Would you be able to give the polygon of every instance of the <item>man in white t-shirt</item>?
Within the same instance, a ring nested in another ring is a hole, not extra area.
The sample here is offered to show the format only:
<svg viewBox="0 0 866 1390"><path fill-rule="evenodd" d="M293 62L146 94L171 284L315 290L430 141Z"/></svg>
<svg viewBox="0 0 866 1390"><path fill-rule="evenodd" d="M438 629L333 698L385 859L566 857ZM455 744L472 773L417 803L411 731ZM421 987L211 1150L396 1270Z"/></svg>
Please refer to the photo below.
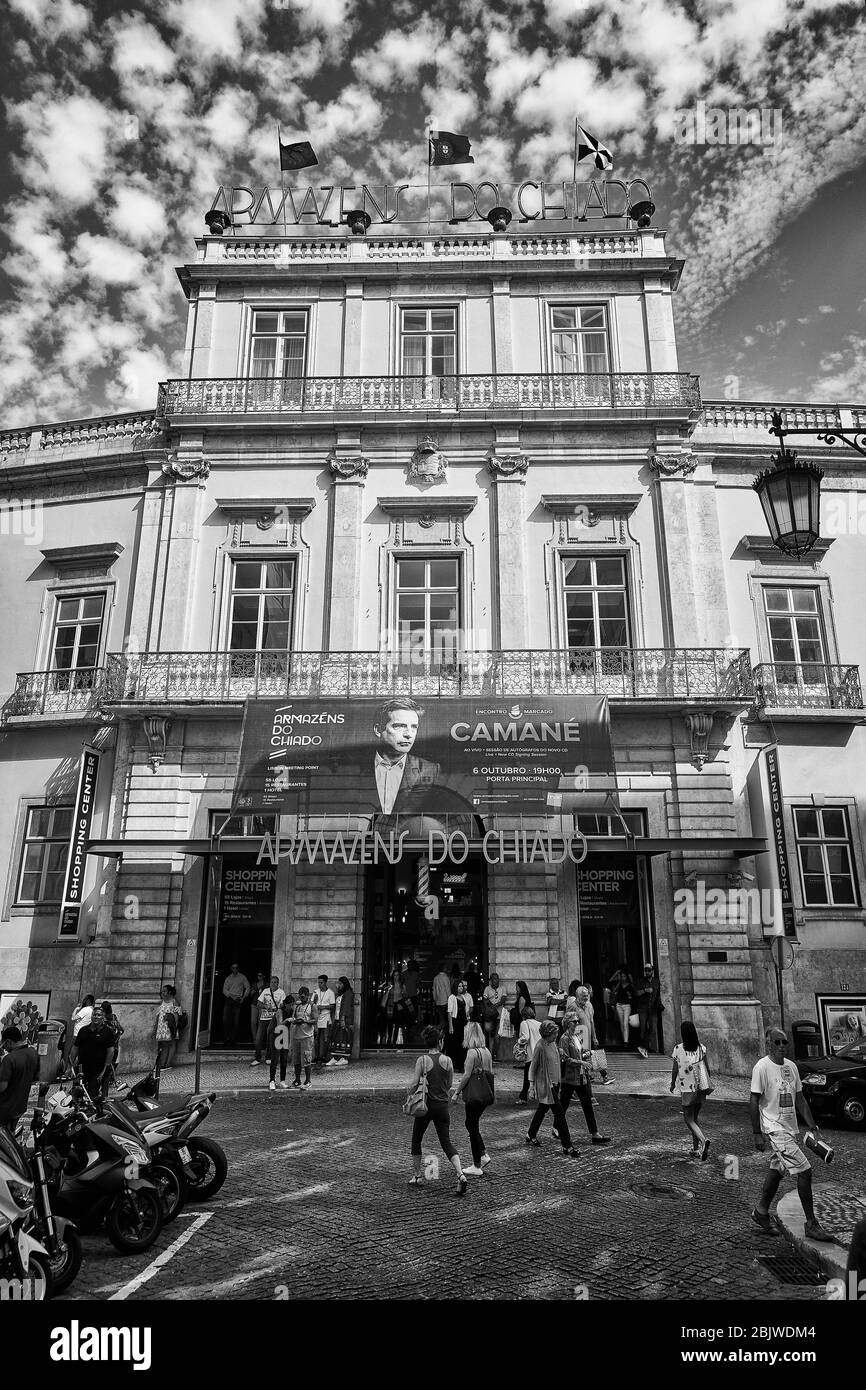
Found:
<svg viewBox="0 0 866 1390"><path fill-rule="evenodd" d="M315 1062L319 1065L331 1065L330 1050L331 1027L336 1000L335 992L328 986L328 975L319 975L318 986L312 997L312 1001L319 1009L315 1033Z"/></svg>
<svg viewBox="0 0 866 1390"><path fill-rule="evenodd" d="M797 1066L784 1057L788 1039L783 1029L773 1027L766 1030L767 1054L754 1067L751 1080L750 1113L756 1150L765 1152L769 1141L772 1157L759 1202L751 1214L753 1222L768 1234L777 1234L770 1219L769 1208L785 1174L796 1178L799 1197L806 1215L805 1236L816 1241L831 1241L832 1237L819 1225L814 1214L811 1165L799 1142L798 1108L806 1126L813 1131L818 1130L804 1095Z"/></svg>
<svg viewBox="0 0 866 1390"><path fill-rule="evenodd" d="M272 1026L278 1010L286 999L286 994L279 986L279 976L272 976L268 987L262 990L258 997L258 1020L255 1041L255 1059L250 1065L254 1067L261 1064L263 1052L270 1051L270 1037Z"/></svg>

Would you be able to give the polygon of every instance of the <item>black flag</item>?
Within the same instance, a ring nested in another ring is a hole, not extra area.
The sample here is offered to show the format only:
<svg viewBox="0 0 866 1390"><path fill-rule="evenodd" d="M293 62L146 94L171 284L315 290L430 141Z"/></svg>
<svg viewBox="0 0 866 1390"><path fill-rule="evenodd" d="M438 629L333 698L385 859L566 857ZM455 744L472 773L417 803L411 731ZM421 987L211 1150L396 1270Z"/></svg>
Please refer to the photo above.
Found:
<svg viewBox="0 0 866 1390"><path fill-rule="evenodd" d="M580 162L590 156L597 170L602 171L610 171L613 167L613 156L610 150L581 126L576 125L575 139L576 145L576 152L575 163ZM577 131L584 138L579 141Z"/></svg>
<svg viewBox="0 0 866 1390"><path fill-rule="evenodd" d="M280 137L279 142L281 171L297 170L318 165L318 159L310 143L306 141L285 144Z"/></svg>
<svg viewBox="0 0 866 1390"><path fill-rule="evenodd" d="M431 130L429 134L429 149L428 164L435 166L474 163L474 158L469 152L471 147L469 138L463 135Z"/></svg>

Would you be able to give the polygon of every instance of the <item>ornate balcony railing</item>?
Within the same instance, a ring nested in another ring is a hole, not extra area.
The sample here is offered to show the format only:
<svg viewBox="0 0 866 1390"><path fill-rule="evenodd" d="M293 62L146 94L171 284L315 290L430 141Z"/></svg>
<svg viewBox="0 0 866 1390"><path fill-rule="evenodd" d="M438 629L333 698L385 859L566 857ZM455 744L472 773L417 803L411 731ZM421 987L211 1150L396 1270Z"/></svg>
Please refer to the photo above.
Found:
<svg viewBox="0 0 866 1390"><path fill-rule="evenodd" d="M2 714L4 720L14 717L60 714L65 715L94 715L98 710L105 686L106 668L79 668L75 669L60 669L18 674L15 689L3 709Z"/></svg>
<svg viewBox="0 0 866 1390"><path fill-rule="evenodd" d="M772 708L860 710L864 707L858 666L841 666L816 663L769 663L755 666L756 703L759 709Z"/></svg>
<svg viewBox="0 0 866 1390"><path fill-rule="evenodd" d="M556 374L543 373L462 375L438 377L404 376L313 377L282 379L256 378L229 378L168 381L160 385L157 412L158 419L215 414L303 414L308 413L437 411L444 414L496 409L543 410L637 410L649 413L677 411L697 415L701 407L698 377L688 373L632 373Z"/></svg>
<svg viewBox="0 0 866 1390"><path fill-rule="evenodd" d="M406 657L376 652L178 652L109 657L104 702L117 706L166 702L230 703L257 697L384 697L402 694L425 698L447 696L607 695L615 700L749 702L755 695L748 652L725 649L613 649L534 650L463 653L448 658L439 653L413 653Z"/></svg>

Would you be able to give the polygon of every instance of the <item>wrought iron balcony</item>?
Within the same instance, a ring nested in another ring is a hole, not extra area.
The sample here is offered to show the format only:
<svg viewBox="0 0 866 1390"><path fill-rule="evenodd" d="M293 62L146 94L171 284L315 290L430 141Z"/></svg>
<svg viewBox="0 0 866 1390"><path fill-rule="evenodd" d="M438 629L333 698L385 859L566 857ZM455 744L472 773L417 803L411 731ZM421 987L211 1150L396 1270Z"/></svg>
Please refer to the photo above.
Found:
<svg viewBox="0 0 866 1390"><path fill-rule="evenodd" d="M414 410L461 414L488 410L637 411L647 415L685 414L697 419L701 406L698 377L687 373L628 373L566 374L545 373L460 375L439 377L407 376L310 377L281 379L261 378L229 378L167 381L160 385L156 417L169 420L187 416L230 415L286 415L360 412L402 413Z"/></svg>
<svg viewBox="0 0 866 1390"><path fill-rule="evenodd" d="M3 722L17 717L58 715L67 716L92 716L98 712L105 684L106 668L79 668L75 669L60 669L18 674L15 689L2 711Z"/></svg>
<svg viewBox="0 0 866 1390"><path fill-rule="evenodd" d="M406 656L375 652L173 652L109 657L104 701L106 705L150 707L156 704L228 704L258 697L385 697L402 694L425 698L448 696L608 695L614 701L748 704L755 695L748 652L725 649L610 649L493 651L453 654L414 651Z"/></svg>
<svg viewBox="0 0 866 1390"><path fill-rule="evenodd" d="M831 665L816 663L768 663L755 666L756 704L759 710L769 709L821 710L862 710L864 706L858 667Z"/></svg>

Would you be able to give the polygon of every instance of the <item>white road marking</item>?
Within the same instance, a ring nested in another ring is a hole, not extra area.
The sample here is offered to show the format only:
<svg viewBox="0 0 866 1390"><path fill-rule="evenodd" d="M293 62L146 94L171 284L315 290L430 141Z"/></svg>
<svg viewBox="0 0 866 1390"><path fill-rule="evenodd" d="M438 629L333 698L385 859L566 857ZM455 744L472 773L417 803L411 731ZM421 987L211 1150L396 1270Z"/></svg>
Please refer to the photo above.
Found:
<svg viewBox="0 0 866 1390"><path fill-rule="evenodd" d="M268 1193L243 1198L221 1203L221 1208L235 1208L247 1206L260 1202L266 1202L271 1203L275 1202L294 1201L328 1191L332 1184L326 1183L288 1193L275 1197Z"/></svg>
<svg viewBox="0 0 866 1390"><path fill-rule="evenodd" d="M214 1214L211 1210L198 1214L187 1229L178 1237L139 1274L110 1296L109 1301L124 1300L134 1293L144 1284L154 1277L168 1262Z"/></svg>

